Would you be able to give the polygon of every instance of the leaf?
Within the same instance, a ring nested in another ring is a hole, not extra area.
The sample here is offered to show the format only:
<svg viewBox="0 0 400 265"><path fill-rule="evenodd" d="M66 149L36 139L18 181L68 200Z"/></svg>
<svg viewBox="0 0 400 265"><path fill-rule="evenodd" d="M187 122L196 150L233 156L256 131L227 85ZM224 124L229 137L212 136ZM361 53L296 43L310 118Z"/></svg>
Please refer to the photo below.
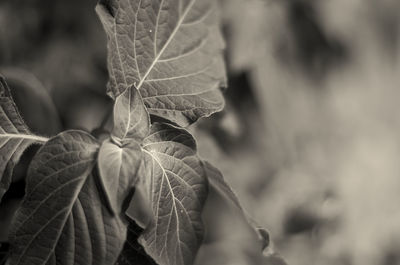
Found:
<svg viewBox="0 0 400 265"><path fill-rule="evenodd" d="M240 204L239 200L234 192L230 186L226 182L223 177L222 173L216 168L206 161L203 161L203 165L210 187L214 189L217 193L228 201L232 203L243 215L251 227L256 231L261 243L261 249L263 250L269 246L269 233L263 228L256 226L254 221L250 217Z"/></svg>
<svg viewBox="0 0 400 265"><path fill-rule="evenodd" d="M93 137L83 131L66 131L49 140L38 152L33 160L28 172L26 196L15 217L11 234L11 243L12 247L9 261L9 265L24 264L74 264L79 265L88 264L105 265L114 264L122 248L126 235L126 228L121 217L112 216L102 204L92 172L98 149L98 143Z"/></svg>
<svg viewBox="0 0 400 265"><path fill-rule="evenodd" d="M140 182L135 186L135 190L133 196L131 200L128 208L125 213L131 220L135 220L135 223L141 228L146 228L149 224L154 218L154 214L153 213L151 204L148 199L148 195L146 189L146 182ZM138 174L146 175L143 171L144 167L140 167L142 172L139 171Z"/></svg>
<svg viewBox="0 0 400 265"><path fill-rule="evenodd" d="M144 156L139 176L140 180L136 188L143 189L149 201L154 217L145 229L139 239L139 243L143 246L146 252L160 265L185 265L192 264L203 237L203 225L201 219L201 213L207 194L207 182L200 162L196 155L196 147L194 139L186 130L175 127L171 125L155 123L151 128L149 136L144 139L143 146Z"/></svg>
<svg viewBox="0 0 400 265"><path fill-rule="evenodd" d="M273 250L269 240L269 233L264 229L256 227L248 215L241 206L237 197L231 188L225 181L220 171L204 160L203 164L209 184L209 193L205 207L203 211L203 218L207 232L205 239L197 256L195 264L201 265L216 264L238 264L259 265L263 264L267 265L286 265L285 261Z"/></svg>
<svg viewBox="0 0 400 265"><path fill-rule="evenodd" d="M151 114L165 118L182 126L186 126L201 117L208 116L223 108L224 100L219 88L226 85L226 78L225 67L222 52L224 44L219 28L217 1L213 0L111 0L107 1L101 0L96 9L108 37L108 65L110 77L108 88L109 95L115 98L127 88L133 85L139 90L146 106Z"/></svg>
<svg viewBox="0 0 400 265"><path fill-rule="evenodd" d="M139 93L135 88L128 88L115 100L114 111L114 126L111 135L111 140L104 141L99 151L98 164L101 182L106 199L111 210L115 214L121 213L123 203L129 194L136 182L137 176L137 172L141 163L142 153L139 143L148 135L150 128L150 118L144 106Z"/></svg>
<svg viewBox="0 0 400 265"><path fill-rule="evenodd" d="M33 135L23 121L11 96L10 91L3 77L0 75L0 201L6 191L8 190L11 180L13 169L18 162L22 154L28 146L34 143L42 143L47 141L47 138Z"/></svg>
<svg viewBox="0 0 400 265"><path fill-rule="evenodd" d="M112 137L118 142L122 145L127 142L134 140L140 143L149 133L150 127L150 120L149 115L146 109L143 104L142 99L139 92L133 87L129 87L116 99L114 107L114 127L112 131Z"/></svg>
<svg viewBox="0 0 400 265"><path fill-rule="evenodd" d="M136 182L137 176L137 172L141 162L142 154L140 146L137 142L132 142L122 147L120 147L108 140L103 142L99 152L98 161L98 167L102 186L108 204L113 214L121 214L123 209L123 204L125 200L130 193Z"/></svg>
<svg viewBox="0 0 400 265"><path fill-rule="evenodd" d="M49 92L41 82L31 73L19 68L10 67L2 68L0 70L7 79L8 85L12 88L11 93L14 101L18 107L19 112L28 126L33 132L46 135L57 135L61 130L62 126L58 110ZM26 103L29 98L29 104Z"/></svg>

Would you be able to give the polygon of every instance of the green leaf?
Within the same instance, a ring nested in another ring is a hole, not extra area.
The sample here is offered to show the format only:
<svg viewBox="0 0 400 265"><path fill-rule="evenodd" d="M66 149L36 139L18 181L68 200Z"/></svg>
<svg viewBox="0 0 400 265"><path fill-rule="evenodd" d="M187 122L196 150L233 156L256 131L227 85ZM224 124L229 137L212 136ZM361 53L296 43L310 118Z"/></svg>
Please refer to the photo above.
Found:
<svg viewBox="0 0 400 265"><path fill-rule="evenodd" d="M139 143L148 135L150 128L150 119L141 99L139 92L134 88L128 88L115 100L114 111L114 126L111 135L111 140L104 141L99 151L98 164L101 182L106 199L111 210L115 214L119 214L122 210L123 203L131 191L137 179L137 172L141 163L142 153Z"/></svg>
<svg viewBox="0 0 400 265"><path fill-rule="evenodd" d="M243 216L247 221L252 228L256 231L258 236L260 240L260 249L263 250L269 246L269 233L265 229L258 226L255 223L250 217L246 211L241 207L239 200L236 195L232 189L229 185L224 179L222 173L208 162L203 160L203 165L210 187L214 190L227 201L234 205L243 215Z"/></svg>
<svg viewBox="0 0 400 265"><path fill-rule="evenodd" d="M226 78L225 67L222 52L224 44L219 27L217 0L159 0L155 1L145 0L101 0L96 9L108 37L108 66L110 77L108 88L109 95L115 98L127 88L133 85L140 91L144 102L150 113L172 121L182 126L186 126L201 117L207 116L223 108L224 100L219 88L226 85Z"/></svg>
<svg viewBox="0 0 400 265"><path fill-rule="evenodd" d="M171 125L155 123L151 128L149 136L145 138L142 146L144 153L143 161L139 176L140 180L135 189L143 189L149 201L154 217L139 238L139 242L150 256L160 265L185 265L192 264L203 237L203 225L201 219L201 213L207 194L207 183L201 163L196 155L196 147L194 139L186 130L175 127Z"/></svg>
<svg viewBox="0 0 400 265"><path fill-rule="evenodd" d="M32 162L28 172L26 195L15 217L10 238L12 247L9 261L9 265L24 264L66 264L85 265L89 264L104 265L114 264L121 250L126 237L126 226L121 218L117 216L112 216L102 204L96 185L95 179L91 173L94 166L99 144L93 137L83 131L66 131L49 140L38 152Z"/></svg>
<svg viewBox="0 0 400 265"><path fill-rule="evenodd" d="M32 134L22 119L13 100L9 89L3 77L0 75L0 201L6 191L8 190L11 180L13 169L18 162L22 154L28 146L34 143L42 143L47 141L49 139Z"/></svg>

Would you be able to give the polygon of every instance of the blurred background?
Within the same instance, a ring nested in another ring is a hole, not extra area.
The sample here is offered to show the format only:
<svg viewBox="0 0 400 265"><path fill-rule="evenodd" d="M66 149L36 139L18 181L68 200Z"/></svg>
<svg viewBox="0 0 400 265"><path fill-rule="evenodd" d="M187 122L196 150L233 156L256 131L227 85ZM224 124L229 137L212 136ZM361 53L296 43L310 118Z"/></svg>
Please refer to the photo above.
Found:
<svg viewBox="0 0 400 265"><path fill-rule="evenodd" d="M225 92L227 103L225 110L209 119L204 119L190 129L197 137L200 154L219 168L237 193L249 215L269 230L276 249L291 265L400 265L400 89L400 0L221 0L222 23L227 45L226 53L229 87ZM96 0L78 1L46 0L37 1L19 0L0 0L0 71L6 78L24 118L34 132L50 136L64 129L77 128L92 131L100 126L112 106L112 101L105 96L105 86L108 78L106 64L106 38L94 11ZM35 150L28 150L15 172L12 188L0 206L0 241L6 241L7 227L13 211L23 193L23 179L28 162ZM240 224L220 221L231 216L221 216L219 221L232 233L237 233ZM233 248L246 242L237 240Z"/></svg>

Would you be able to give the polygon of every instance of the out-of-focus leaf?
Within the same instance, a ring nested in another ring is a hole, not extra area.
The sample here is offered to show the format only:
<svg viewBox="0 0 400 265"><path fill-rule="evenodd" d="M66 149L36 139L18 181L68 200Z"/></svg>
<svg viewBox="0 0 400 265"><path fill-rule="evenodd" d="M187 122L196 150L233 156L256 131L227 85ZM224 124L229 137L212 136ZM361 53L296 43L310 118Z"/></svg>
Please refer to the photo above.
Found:
<svg viewBox="0 0 400 265"><path fill-rule="evenodd" d="M0 70L7 79L7 82L11 89L12 95L21 115L30 129L35 133L46 135L56 135L61 131L62 127L58 111L48 91L38 79L32 74L22 69L8 67L6 68L1 68ZM27 99L29 99L29 103L27 103Z"/></svg>
<svg viewBox="0 0 400 265"><path fill-rule="evenodd" d="M241 212L248 222L253 228L257 233L258 236L261 241L260 247L263 251L269 244L269 236L268 232L264 229L255 225L254 221L250 218L248 214L242 207L236 195L232 189L225 181L221 172L216 168L206 161L204 161L203 164L207 177L209 184L214 190L218 192L218 194L231 203Z"/></svg>
<svg viewBox="0 0 400 265"><path fill-rule="evenodd" d="M96 93L82 89L78 92L70 92L65 95L61 104L67 104L68 107L64 106L63 115L63 120L65 124L65 128L74 129L80 129L86 131L91 131L98 129L103 126L109 131L109 128L104 125L109 125L104 121L112 111L114 101L108 97L104 95L100 95Z"/></svg>
<svg viewBox="0 0 400 265"><path fill-rule="evenodd" d="M214 264L223 265L287 265L284 259L277 255L263 256L258 250L258 252L254 249L242 249L238 246L245 245L245 242L238 244L238 242L222 241L224 242L217 242L210 244L204 244L201 248L197 257L195 265L216 265Z"/></svg>
<svg viewBox="0 0 400 265"><path fill-rule="evenodd" d="M41 143L47 141L47 138L37 136L32 134L22 119L12 98L8 87L3 77L0 75L0 200L9 187L14 166L16 165L25 149L30 145L34 143Z"/></svg>
<svg viewBox="0 0 400 265"><path fill-rule="evenodd" d="M150 256L160 265L183 265L192 264L203 237L203 225L201 219L201 213L207 193L207 183L201 163L196 154L196 147L194 139L186 130L175 127L171 125L155 123L151 128L149 136L144 139L143 146L144 156L141 170L139 176L139 182L136 188L144 190L154 215L154 217L139 238L139 242Z"/></svg>
<svg viewBox="0 0 400 265"><path fill-rule="evenodd" d="M87 133L80 131L66 131L49 140L39 151L32 162L28 172L26 196L15 217L11 234L11 241L12 247L9 260L9 265L22 264L101 264L105 265L114 264L122 248L126 235L126 227L122 219L117 216L111 216L101 202L94 178L91 173L94 166L98 147L97 141Z"/></svg>
<svg viewBox="0 0 400 265"><path fill-rule="evenodd" d="M222 53L224 45L219 28L217 9L217 0L172 0L168 1L113 0L109 1L100 1L96 9L108 36L108 64L110 79L108 86L108 94L115 98L128 87L133 86L139 90L150 113L165 118L183 126L187 125L202 117L207 116L222 109L224 101L219 88L226 85L225 68Z"/></svg>
<svg viewBox="0 0 400 265"><path fill-rule="evenodd" d="M195 265L210 265L214 264L229 265L239 264L254 265L283 265L286 263L271 250L266 256L262 250L262 246L270 243L263 239L260 243L260 232L265 230L255 229L248 217L241 207L237 198L230 187L224 180L221 173L207 162L202 163L206 171L209 183L209 192L202 215L206 232L205 238L203 243L196 258Z"/></svg>

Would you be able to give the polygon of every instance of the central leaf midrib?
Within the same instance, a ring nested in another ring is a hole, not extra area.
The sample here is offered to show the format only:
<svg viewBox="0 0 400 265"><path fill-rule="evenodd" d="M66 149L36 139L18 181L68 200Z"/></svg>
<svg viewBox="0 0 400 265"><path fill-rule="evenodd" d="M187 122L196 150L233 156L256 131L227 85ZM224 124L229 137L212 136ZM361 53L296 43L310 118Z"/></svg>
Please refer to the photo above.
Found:
<svg viewBox="0 0 400 265"><path fill-rule="evenodd" d="M46 142L49 140L48 138L35 135L25 134L20 134L18 133L14 134L6 133L4 134L0 134L0 138L11 138L20 139L33 140L39 142Z"/></svg>
<svg viewBox="0 0 400 265"><path fill-rule="evenodd" d="M157 157L153 155L150 151L143 149L151 158L152 159L158 164L162 171L162 173L167 182L172 198L172 207L171 211L174 211L175 213L176 218L177 222L176 226L177 226L176 234L179 242L181 242L180 239L179 230L180 224L178 214L178 208L177 208L175 200L178 197L176 197L170 182L161 161L159 161ZM171 215L172 217L172 212Z"/></svg>
<svg viewBox="0 0 400 265"><path fill-rule="evenodd" d="M187 7L185 11L182 15L173 31L164 45L148 69L136 88L139 90L156 64L159 60L166 49L172 40L175 36L186 17L189 12L196 1L197 0L193 0ZM157 41L157 40L155 38L154 43L155 46ZM157 29L158 28L154 29L157 30Z"/></svg>

